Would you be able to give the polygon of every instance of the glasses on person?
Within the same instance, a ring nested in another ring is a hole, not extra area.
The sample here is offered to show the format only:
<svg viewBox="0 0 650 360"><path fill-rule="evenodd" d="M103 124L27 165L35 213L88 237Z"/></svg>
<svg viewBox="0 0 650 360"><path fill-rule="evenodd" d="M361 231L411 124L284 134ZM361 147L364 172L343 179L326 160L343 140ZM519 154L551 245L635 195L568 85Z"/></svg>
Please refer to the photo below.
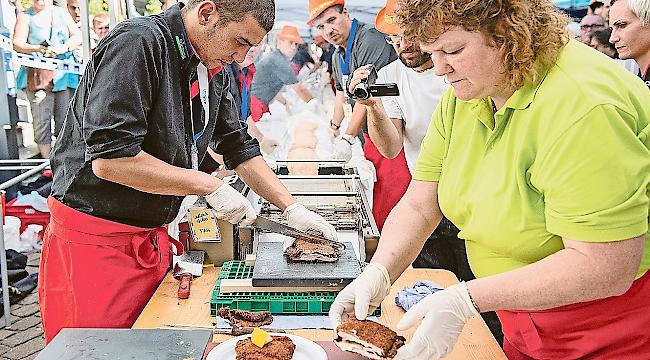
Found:
<svg viewBox="0 0 650 360"><path fill-rule="evenodd" d="M590 29L595 28L604 27L604 25L596 24L583 24L579 26L581 27L579 28L584 29Z"/></svg>
<svg viewBox="0 0 650 360"><path fill-rule="evenodd" d="M404 39L403 36L399 35L386 35L385 38L386 42L391 45L399 45L403 40Z"/></svg>

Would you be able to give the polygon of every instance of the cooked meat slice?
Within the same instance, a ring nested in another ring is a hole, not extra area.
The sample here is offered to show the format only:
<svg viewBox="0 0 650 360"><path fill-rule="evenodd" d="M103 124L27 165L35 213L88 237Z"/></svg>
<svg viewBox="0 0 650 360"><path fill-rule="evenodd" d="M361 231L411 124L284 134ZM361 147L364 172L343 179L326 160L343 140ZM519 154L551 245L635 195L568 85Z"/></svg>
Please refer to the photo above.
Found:
<svg viewBox="0 0 650 360"><path fill-rule="evenodd" d="M217 310L217 314L224 319L229 321L233 326L242 327L258 327L271 324L273 321L273 317L270 312L266 311L258 312L257 313L236 309L230 309L227 307L222 307Z"/></svg>
<svg viewBox="0 0 650 360"><path fill-rule="evenodd" d="M236 356L236 360L288 360L292 359L295 349L295 345L288 336L273 336L273 340L265 345L261 348L252 343L250 338L238 341L235 348Z"/></svg>
<svg viewBox="0 0 650 360"><path fill-rule="evenodd" d="M329 243L316 241L309 239L297 238L291 246L287 247L284 252L292 261L301 262L305 262L309 261L316 262L333 262L337 261L343 248L340 243Z"/></svg>
<svg viewBox="0 0 650 360"><path fill-rule="evenodd" d="M396 354L398 349L405 344L405 338L396 334L397 333L385 326L370 320L358 320L354 318L349 318L341 323L337 328L337 338L335 342L342 350L347 351L355 352L372 359L392 359Z"/></svg>

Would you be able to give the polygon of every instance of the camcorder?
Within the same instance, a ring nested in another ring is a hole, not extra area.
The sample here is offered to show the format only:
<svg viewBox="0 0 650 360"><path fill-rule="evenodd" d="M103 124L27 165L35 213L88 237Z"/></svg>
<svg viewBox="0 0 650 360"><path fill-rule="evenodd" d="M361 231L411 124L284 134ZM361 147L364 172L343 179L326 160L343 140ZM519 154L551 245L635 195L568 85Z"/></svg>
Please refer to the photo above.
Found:
<svg viewBox="0 0 650 360"><path fill-rule="evenodd" d="M380 84L376 84L377 76L377 71L374 65L366 65L370 72L369 77L357 85L349 95L352 99L359 100L365 100L371 97L393 96L397 96L400 94L396 83L392 83ZM350 87L346 86L346 91ZM352 77L350 77L349 83Z"/></svg>

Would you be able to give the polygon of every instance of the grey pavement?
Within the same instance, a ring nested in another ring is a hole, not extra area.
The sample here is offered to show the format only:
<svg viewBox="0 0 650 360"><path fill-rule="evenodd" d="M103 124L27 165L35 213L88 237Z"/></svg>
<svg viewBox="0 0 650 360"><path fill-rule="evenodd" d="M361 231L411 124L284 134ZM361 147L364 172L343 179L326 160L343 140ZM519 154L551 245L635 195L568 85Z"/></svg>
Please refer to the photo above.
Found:
<svg viewBox="0 0 650 360"><path fill-rule="evenodd" d="M4 328L4 317L0 318L0 360L9 360L34 359L45 345L39 310L37 289L34 289L30 294L19 302L11 305L11 319L12 323L10 329ZM38 272L40 260L40 251L35 251L27 253L28 257L27 270L30 274Z"/></svg>

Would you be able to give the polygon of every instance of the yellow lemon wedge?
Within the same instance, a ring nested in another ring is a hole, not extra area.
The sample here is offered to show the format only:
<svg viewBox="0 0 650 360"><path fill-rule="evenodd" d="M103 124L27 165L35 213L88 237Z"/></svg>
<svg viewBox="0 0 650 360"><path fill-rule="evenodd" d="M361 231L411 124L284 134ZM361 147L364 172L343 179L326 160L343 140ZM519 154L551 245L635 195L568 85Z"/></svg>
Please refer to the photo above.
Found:
<svg viewBox="0 0 650 360"><path fill-rule="evenodd" d="M251 338L252 343L261 348L266 344L272 341L272 338L270 334L265 331L259 328L255 328L252 333Z"/></svg>

